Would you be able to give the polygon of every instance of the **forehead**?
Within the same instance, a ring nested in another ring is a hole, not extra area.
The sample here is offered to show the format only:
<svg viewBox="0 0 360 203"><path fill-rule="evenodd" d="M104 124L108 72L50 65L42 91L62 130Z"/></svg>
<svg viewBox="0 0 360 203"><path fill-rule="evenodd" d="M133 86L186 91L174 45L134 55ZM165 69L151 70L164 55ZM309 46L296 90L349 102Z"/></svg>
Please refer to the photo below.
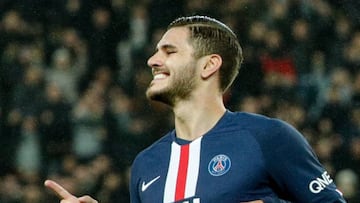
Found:
<svg viewBox="0 0 360 203"><path fill-rule="evenodd" d="M168 29L161 39L157 45L157 48L161 48L161 47L170 45L172 46L179 47L183 47L190 46L189 42L188 41L189 36L189 32L188 28L184 27L176 27Z"/></svg>

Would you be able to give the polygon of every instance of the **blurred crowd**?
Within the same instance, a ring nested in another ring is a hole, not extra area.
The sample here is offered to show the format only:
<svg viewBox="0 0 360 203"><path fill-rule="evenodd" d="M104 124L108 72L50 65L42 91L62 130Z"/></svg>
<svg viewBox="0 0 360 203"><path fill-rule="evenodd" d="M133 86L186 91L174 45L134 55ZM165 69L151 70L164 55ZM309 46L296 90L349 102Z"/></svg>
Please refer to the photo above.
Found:
<svg viewBox="0 0 360 203"><path fill-rule="evenodd" d="M171 110L167 106L147 100L144 93L152 77L146 62L169 22L182 15L200 14L218 18L230 26L238 36L243 49L245 59L239 76L232 87L225 95L225 102L228 109L258 113L285 120L297 128L307 139L349 203L360 202L359 185L360 165L360 3L355 0L340 1L334 0L225 0L220 2L215 0L98 0L88 1L78 0L0 0L0 203L19 203L58 202L57 198L43 187L43 182L47 177L58 181L75 194L90 194L103 203L116 202L129 202L128 185L129 169L136 154L173 127Z"/></svg>

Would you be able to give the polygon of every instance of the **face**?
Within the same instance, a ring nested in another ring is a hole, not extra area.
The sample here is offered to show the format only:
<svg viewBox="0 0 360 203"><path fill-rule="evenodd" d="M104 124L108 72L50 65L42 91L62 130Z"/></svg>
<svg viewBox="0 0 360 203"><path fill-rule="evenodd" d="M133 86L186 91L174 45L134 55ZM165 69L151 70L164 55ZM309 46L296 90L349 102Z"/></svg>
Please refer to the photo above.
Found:
<svg viewBox="0 0 360 203"><path fill-rule="evenodd" d="M167 31L159 42L157 46L155 54L149 58L148 65L152 68L153 78L147 90L146 94L149 99L163 102L171 106L175 105L177 101L188 99L196 84L196 61L193 56L194 51L193 47L189 44L188 39L189 34L187 28L183 27L175 27L177 28L172 28Z"/></svg>

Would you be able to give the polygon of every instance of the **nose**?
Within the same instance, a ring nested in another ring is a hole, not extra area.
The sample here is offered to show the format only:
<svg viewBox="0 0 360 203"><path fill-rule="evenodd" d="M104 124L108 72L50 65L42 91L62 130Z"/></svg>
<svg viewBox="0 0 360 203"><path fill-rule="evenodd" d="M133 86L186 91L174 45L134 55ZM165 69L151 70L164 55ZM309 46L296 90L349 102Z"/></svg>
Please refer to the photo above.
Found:
<svg viewBox="0 0 360 203"><path fill-rule="evenodd" d="M152 68L161 66L162 65L162 61L161 60L157 53L156 53L150 57L147 62L148 66Z"/></svg>

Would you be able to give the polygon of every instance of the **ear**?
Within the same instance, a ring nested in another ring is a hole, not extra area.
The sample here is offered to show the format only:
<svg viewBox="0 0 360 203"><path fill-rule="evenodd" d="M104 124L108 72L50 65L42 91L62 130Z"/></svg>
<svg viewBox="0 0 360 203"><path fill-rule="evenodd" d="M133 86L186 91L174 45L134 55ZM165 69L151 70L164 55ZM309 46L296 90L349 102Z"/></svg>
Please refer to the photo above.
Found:
<svg viewBox="0 0 360 203"><path fill-rule="evenodd" d="M220 55L216 54L207 55L205 59L206 61L201 71L201 76L204 80L212 75L221 67L222 63L222 59Z"/></svg>

